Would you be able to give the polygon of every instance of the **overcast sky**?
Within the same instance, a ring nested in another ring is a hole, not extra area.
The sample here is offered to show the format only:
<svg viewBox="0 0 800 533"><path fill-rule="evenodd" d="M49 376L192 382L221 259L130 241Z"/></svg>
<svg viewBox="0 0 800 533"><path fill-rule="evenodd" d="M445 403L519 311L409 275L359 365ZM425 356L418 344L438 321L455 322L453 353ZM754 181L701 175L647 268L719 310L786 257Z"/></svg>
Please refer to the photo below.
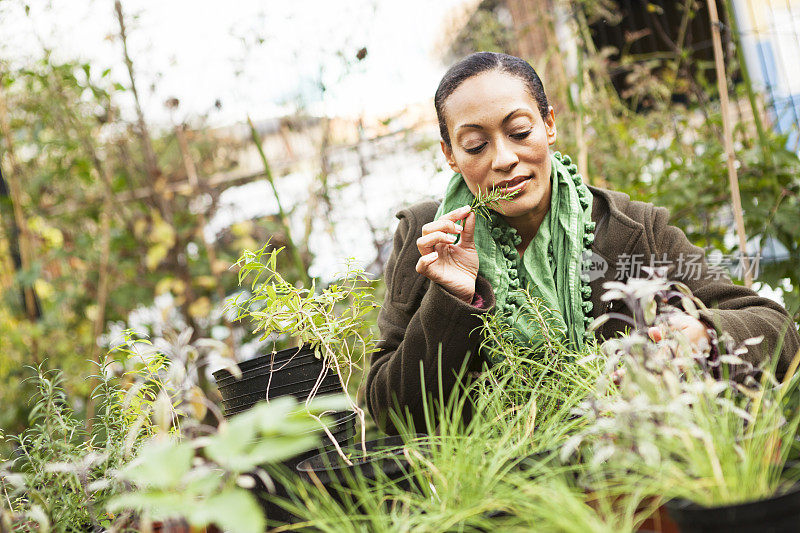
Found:
<svg viewBox="0 0 800 533"><path fill-rule="evenodd" d="M242 120L248 112L257 119L275 115L300 96L316 112L339 115L386 114L431 97L443 71L436 45L445 29L445 15L466 0L266 0L237 0L234 4L208 0L122 0L129 25L129 42L148 119L164 123L169 116L162 103L172 95L180 99L179 119L209 113L211 123L224 124ZM0 0L0 59L16 62L39 56L43 46L52 49L58 59L78 58L90 61L98 73L110 66L112 78L128 86L118 39L113 0L28 0L30 12L25 15L24 0ZM365 61L357 62L354 56L361 47L369 49ZM318 84L321 79L328 89L323 100ZM221 112L213 107L218 98L222 104Z"/></svg>

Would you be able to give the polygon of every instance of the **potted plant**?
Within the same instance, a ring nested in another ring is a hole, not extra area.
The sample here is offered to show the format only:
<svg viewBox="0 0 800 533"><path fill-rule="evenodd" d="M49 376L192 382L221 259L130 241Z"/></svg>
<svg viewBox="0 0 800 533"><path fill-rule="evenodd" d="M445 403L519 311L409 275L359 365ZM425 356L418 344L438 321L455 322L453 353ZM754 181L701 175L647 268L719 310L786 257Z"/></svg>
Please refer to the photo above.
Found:
<svg viewBox="0 0 800 533"><path fill-rule="evenodd" d="M375 349L376 344L367 323L367 315L377 307L373 297L373 288L365 272L351 263L337 281L318 292L315 283L310 288L296 287L277 271L277 258L282 249L271 249L269 243L257 251L245 250L238 261L240 284L251 276L250 296L242 300L239 295L228 303L235 312L237 320L250 319L262 342L275 334L297 339L299 347L272 353L239 365L241 376L235 376L221 371L217 379L225 399L226 411L239 412L258 400L290 394L309 403L320 393L343 392L348 402L348 410L359 423L362 440L365 441L365 414L350 394L351 381L360 369L360 365ZM340 444L328 427L322 427L336 449ZM348 420L342 414L337 421Z"/></svg>
<svg viewBox="0 0 800 533"><path fill-rule="evenodd" d="M798 356L781 383L776 380L771 368L753 369L739 357L761 339L748 339L737 345L727 333L720 336L719 354L714 362L691 346L681 334L668 330L663 339L655 343L646 336L647 327L668 321L672 313L687 312L696 316L701 304L681 285L658 278L647 280L632 280L627 283L607 283L606 299L623 299L634 314L636 330L625 338L608 340L604 346L607 359L607 373L598 383L598 390L580 409L591 423L567 442L561 452L565 458L581 446L600 477L628 484L634 479L649 479L653 484L653 496L668 501L666 507L681 531L782 531L795 529L800 517L800 474L785 468L800 422L800 412L796 406ZM668 303L681 301L680 311Z"/></svg>

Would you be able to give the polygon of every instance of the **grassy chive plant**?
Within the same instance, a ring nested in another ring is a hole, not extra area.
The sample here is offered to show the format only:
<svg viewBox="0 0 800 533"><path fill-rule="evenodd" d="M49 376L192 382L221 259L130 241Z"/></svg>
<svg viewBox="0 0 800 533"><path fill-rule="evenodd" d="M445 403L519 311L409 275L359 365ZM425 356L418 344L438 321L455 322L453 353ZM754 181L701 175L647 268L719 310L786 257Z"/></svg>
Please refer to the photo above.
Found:
<svg viewBox="0 0 800 533"><path fill-rule="evenodd" d="M349 408L357 414L360 422L362 448L366 438L366 424L364 411L349 393L352 376L361 370L360 364L377 348L367 318L378 306L373 297L373 288L365 272L350 261L338 281L319 291L313 282L311 288L297 288L277 271L277 258L282 249L271 249L268 244L256 251L245 250L237 262L240 284L250 277L250 296L242 301L238 296L229 302L229 307L236 311L237 321L248 317L254 325L254 333L260 333L262 342L274 334L282 334L298 339L300 346L309 344L326 365L307 401L312 400L328 371L335 371L349 402ZM330 438L338 450L339 444ZM341 456L350 464L349 457Z"/></svg>
<svg viewBox="0 0 800 533"><path fill-rule="evenodd" d="M613 483L596 484L590 497L576 482L581 464L560 464L558 450L573 434L585 428L585 421L573 414L589 394L604 365L596 355L597 346L591 343L580 354L568 350L553 337L552 352L533 356L503 338L505 322L486 317L484 326L486 339L496 339L492 349L503 350L504 360L473 380L459 380L455 394L445 394L441 388L434 397L423 392L426 427L416 429L410 419L392 412L392 424L405 437L402 455L408 465L408 474L399 480L388 478L377 468L375 480L354 476L344 487L336 487L337 498L318 488L287 479L292 497L282 505L304 520L283 530L307 527L324 531L576 531L633 531L652 511L643 504L650 491L621 492ZM428 436L419 437L417 430L424 431Z"/></svg>
<svg viewBox="0 0 800 533"><path fill-rule="evenodd" d="M533 389L525 402L509 407L506 385L512 381L508 375L483 376L478 382L462 386L445 400L433 400L425 403L427 428L414 428L401 416L394 414L392 423L405 435L402 455L408 466L408 473L401 479L390 479L377 468L374 480L355 476L341 487L336 487L337 498L318 488L287 479L293 497L282 504L303 521L281 530L309 528L322 531L533 531L632 531L647 515L639 509L644 496L639 493L621 494L610 485L605 491L599 488L590 498L575 482L575 465L563 465L558 462L558 448L567 438L578 422L571 420L573 411L584 398L583 394L566 395L543 406L539 399L543 389ZM420 429L429 434L422 438L414 432ZM551 385L540 380L540 388Z"/></svg>

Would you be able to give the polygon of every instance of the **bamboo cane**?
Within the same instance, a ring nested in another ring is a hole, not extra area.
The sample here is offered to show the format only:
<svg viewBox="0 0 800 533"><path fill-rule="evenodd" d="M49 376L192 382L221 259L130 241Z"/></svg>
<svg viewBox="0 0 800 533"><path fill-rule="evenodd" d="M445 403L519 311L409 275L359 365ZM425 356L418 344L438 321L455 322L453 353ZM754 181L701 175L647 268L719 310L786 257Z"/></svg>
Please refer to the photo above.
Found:
<svg viewBox="0 0 800 533"><path fill-rule="evenodd" d="M139 129L141 144L149 174L154 180L160 173L155 152L141 105L135 77L133 63L128 51L127 36L127 30L120 0L115 0L115 10L120 30L119 31L123 54L123 59L126 65L128 72L137 115L137 125Z"/></svg>
<svg viewBox="0 0 800 533"><path fill-rule="evenodd" d="M708 7L711 20L713 45L718 88L720 99L725 149L727 156L727 167L736 227L739 241L744 281L747 288L752 286L752 276L749 266L749 260L746 255L746 236L737 173L735 166L736 156L733 145L732 131L730 123L728 91L721 39L721 26L717 11L716 0L708 0Z"/></svg>

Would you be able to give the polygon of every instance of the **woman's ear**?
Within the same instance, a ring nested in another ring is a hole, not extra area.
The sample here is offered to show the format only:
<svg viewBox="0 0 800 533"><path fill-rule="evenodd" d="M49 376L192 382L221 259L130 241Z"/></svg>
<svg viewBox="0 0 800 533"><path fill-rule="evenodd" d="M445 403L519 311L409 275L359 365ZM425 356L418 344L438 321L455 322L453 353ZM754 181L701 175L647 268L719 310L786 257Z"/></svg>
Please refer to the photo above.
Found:
<svg viewBox="0 0 800 533"><path fill-rule="evenodd" d="M555 143L557 135L557 130L555 120L555 116L554 109L551 105L548 109L548 113L546 117L545 122L547 137L549 146Z"/></svg>
<svg viewBox="0 0 800 533"><path fill-rule="evenodd" d="M461 172L453 156L453 152L451 146L449 146L442 140L440 140L440 145L443 153L446 159L448 164L453 171L457 173L461 173Z"/></svg>

